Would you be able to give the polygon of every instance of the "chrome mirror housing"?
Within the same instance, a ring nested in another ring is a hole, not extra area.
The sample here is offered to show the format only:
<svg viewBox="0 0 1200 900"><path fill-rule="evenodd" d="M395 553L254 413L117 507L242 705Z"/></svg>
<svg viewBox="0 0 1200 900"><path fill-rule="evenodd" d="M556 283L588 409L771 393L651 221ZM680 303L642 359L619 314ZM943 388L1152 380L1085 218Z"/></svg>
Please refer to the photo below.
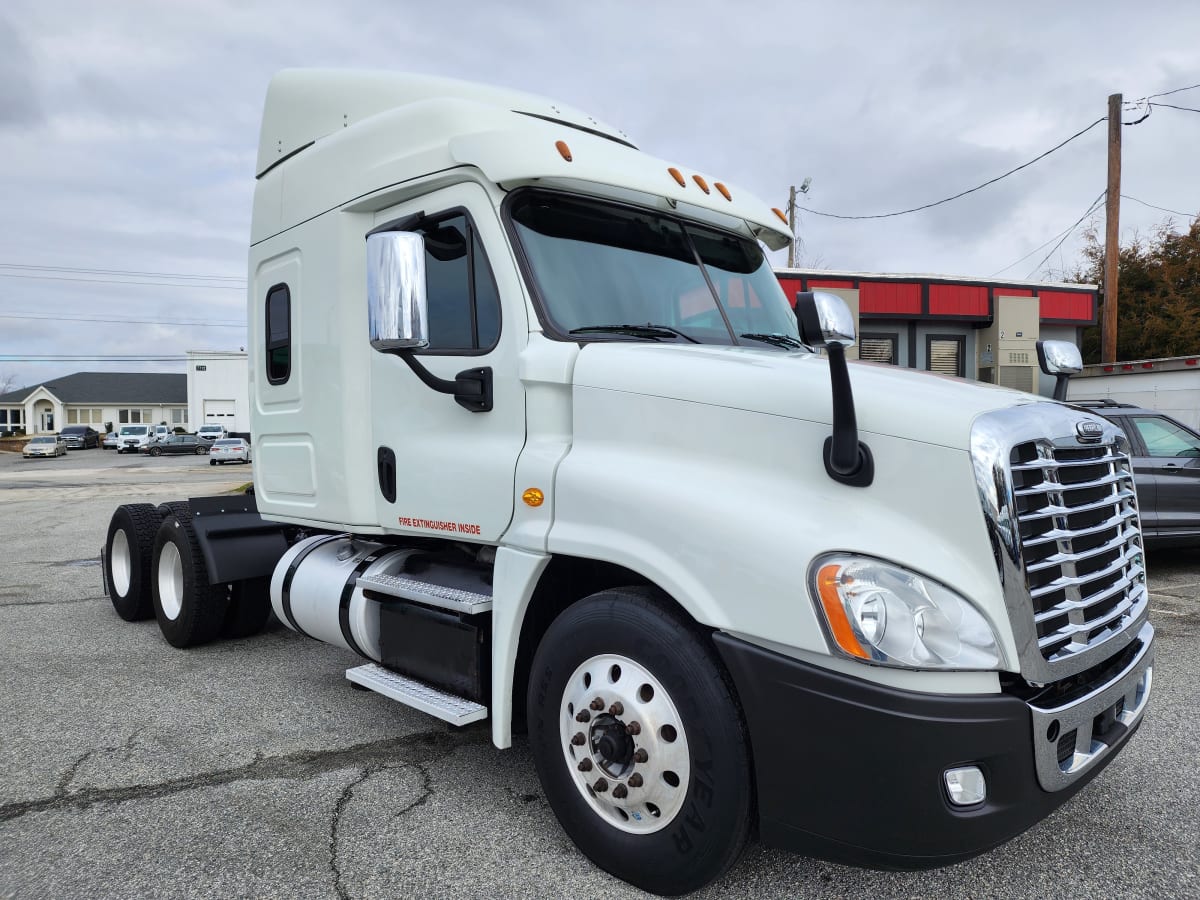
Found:
<svg viewBox="0 0 1200 900"><path fill-rule="evenodd" d="M369 234L367 238L367 273L369 336L372 347L381 351L420 349L428 346L428 323L424 240L421 235L407 232L389 231Z"/></svg>
<svg viewBox="0 0 1200 900"><path fill-rule="evenodd" d="M1082 359L1080 349L1074 344L1067 341L1040 341L1036 344L1040 368L1048 375L1072 375L1080 373L1082 369Z"/></svg>
<svg viewBox="0 0 1200 900"><path fill-rule="evenodd" d="M802 341L811 346L827 346L835 344L844 348L855 345L856 337L853 317L849 308L841 298L834 294L817 291L797 294L796 313Z"/></svg>

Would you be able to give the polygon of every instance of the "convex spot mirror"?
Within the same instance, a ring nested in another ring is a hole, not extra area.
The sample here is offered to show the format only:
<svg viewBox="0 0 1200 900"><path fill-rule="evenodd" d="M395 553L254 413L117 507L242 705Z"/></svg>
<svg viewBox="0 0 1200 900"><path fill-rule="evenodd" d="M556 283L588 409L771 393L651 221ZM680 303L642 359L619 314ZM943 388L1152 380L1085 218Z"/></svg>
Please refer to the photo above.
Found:
<svg viewBox="0 0 1200 900"><path fill-rule="evenodd" d="M367 238L367 274L369 333L372 348L382 351L425 348L428 344L428 323L424 240L420 234L389 231L369 234Z"/></svg>
<svg viewBox="0 0 1200 900"><path fill-rule="evenodd" d="M852 313L844 301L835 294L819 292L798 292L795 309L801 340L811 346L826 346L835 344L844 348L855 345L856 335Z"/></svg>
<svg viewBox="0 0 1200 900"><path fill-rule="evenodd" d="M1075 344L1065 341L1040 341L1036 344L1040 368L1048 375L1072 375L1080 373L1082 369L1082 360L1080 350Z"/></svg>

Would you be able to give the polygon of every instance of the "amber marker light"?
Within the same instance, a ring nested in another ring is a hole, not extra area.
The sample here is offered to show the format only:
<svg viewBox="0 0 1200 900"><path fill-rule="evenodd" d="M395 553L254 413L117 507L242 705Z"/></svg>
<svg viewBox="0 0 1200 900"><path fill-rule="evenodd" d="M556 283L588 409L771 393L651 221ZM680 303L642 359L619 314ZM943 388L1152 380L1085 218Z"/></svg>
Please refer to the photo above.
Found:
<svg viewBox="0 0 1200 900"><path fill-rule="evenodd" d="M681 187L686 187L686 180L680 171L674 167L668 168L668 172Z"/></svg>
<svg viewBox="0 0 1200 900"><path fill-rule="evenodd" d="M525 490L522 496L523 502L529 506L535 508L541 506L544 501L544 494L539 488L530 488Z"/></svg>
<svg viewBox="0 0 1200 900"><path fill-rule="evenodd" d="M715 182L714 186L721 195L728 201L732 200L731 194L728 188L722 182Z"/></svg>
<svg viewBox="0 0 1200 900"><path fill-rule="evenodd" d="M824 612L836 642L843 651L853 656L863 659L870 659L869 654L864 650L855 636L841 601L838 589L840 566L833 564L822 566L817 575L818 592Z"/></svg>
<svg viewBox="0 0 1200 900"><path fill-rule="evenodd" d="M784 212L777 208L772 208L772 212L786 225L789 225L787 217Z"/></svg>
<svg viewBox="0 0 1200 900"><path fill-rule="evenodd" d="M564 160L568 162L571 162L573 158L569 147L565 141L560 140L555 143L556 148Z"/></svg>
<svg viewBox="0 0 1200 900"><path fill-rule="evenodd" d="M706 194L710 194L710 189L704 178L699 175L693 175L693 180L701 189Z"/></svg>

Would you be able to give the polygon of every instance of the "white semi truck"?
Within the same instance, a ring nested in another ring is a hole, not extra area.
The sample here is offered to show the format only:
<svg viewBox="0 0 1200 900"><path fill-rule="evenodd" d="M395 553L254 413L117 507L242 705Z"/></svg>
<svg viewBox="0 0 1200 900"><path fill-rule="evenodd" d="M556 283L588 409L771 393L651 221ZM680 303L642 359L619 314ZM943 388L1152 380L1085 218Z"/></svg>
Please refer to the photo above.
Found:
<svg viewBox="0 0 1200 900"><path fill-rule="evenodd" d="M291 629L359 656L349 680L457 725L487 718L497 748L526 731L546 797L566 832L597 865L647 890L674 895L700 887L729 869L749 836L800 852L868 866L919 868L954 863L1002 843L1047 815L1097 775L1140 724L1151 690L1153 637L1128 443L1105 419L1030 395L844 359L854 326L837 297L784 297L759 244L778 249L791 238L783 216L721 178L640 153L623 133L579 111L539 97L448 80L393 74L287 70L270 83L262 128L249 259L250 402L256 452L253 494L118 508L109 527L102 570L115 610L126 619L156 616L166 639L178 648L262 628L271 610Z"/></svg>

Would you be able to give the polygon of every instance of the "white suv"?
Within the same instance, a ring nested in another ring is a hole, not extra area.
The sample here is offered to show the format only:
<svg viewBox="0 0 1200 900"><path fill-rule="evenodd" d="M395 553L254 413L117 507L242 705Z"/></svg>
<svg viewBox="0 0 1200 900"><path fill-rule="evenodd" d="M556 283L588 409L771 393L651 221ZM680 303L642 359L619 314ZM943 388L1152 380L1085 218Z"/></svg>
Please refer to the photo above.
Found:
<svg viewBox="0 0 1200 900"><path fill-rule="evenodd" d="M200 426L197 432L197 437L207 441L214 441L218 439L226 438L228 435L224 426L219 424L210 423Z"/></svg>

